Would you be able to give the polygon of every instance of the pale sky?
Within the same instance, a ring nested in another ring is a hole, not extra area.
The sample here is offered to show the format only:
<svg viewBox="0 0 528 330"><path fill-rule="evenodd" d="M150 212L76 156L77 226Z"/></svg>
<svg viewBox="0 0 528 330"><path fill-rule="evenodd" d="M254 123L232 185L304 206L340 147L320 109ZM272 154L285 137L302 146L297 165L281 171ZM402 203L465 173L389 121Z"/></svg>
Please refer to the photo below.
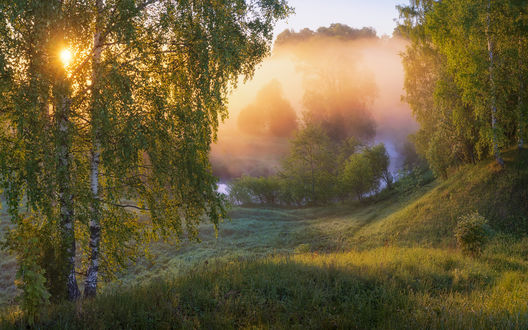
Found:
<svg viewBox="0 0 528 330"><path fill-rule="evenodd" d="M309 28L314 30L322 26L328 26L332 23L341 23L346 24L354 28L372 27L377 31L379 36L384 34L391 35L396 25L394 19L398 18L398 12L395 7L399 4L408 4L409 0L288 0L289 5L295 8L295 14L291 16L285 21L278 23L275 29L275 36L279 33L286 29L293 29L297 31L303 28Z"/></svg>

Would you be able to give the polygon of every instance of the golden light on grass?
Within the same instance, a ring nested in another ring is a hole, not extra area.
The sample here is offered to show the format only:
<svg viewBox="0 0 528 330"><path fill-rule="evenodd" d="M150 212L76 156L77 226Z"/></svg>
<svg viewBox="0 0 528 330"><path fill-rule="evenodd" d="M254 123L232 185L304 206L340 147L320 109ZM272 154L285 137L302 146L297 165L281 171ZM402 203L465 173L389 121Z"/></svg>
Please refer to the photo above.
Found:
<svg viewBox="0 0 528 330"><path fill-rule="evenodd" d="M72 60L73 56L70 50L68 49L63 49L60 53L60 58L65 68L68 67Z"/></svg>

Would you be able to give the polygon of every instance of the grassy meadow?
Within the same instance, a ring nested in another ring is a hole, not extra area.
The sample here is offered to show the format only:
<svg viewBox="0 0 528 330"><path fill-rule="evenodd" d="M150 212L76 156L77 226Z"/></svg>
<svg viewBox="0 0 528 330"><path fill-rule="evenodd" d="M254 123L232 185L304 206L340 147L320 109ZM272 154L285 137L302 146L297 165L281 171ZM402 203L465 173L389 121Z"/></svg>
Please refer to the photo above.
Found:
<svg viewBox="0 0 528 330"><path fill-rule="evenodd" d="M522 329L528 326L528 156L514 151L505 154L506 168L501 171L490 161L462 168L445 181L437 181L405 191L399 188L362 203L357 202L327 207L292 209L235 207L231 212L232 220L221 224L217 239L210 225L201 227L201 243L184 242L179 246L167 242L152 245L152 258L139 261L116 281L107 285L97 298L80 303L51 306L36 321L40 328L144 329L199 328L400 328L501 328ZM479 258L464 256L457 248L453 231L459 217L477 210L488 219L494 234ZM3 253L0 263L0 302L9 302L15 292L12 282L15 262ZM12 306L5 310L0 328L24 328L27 320Z"/></svg>

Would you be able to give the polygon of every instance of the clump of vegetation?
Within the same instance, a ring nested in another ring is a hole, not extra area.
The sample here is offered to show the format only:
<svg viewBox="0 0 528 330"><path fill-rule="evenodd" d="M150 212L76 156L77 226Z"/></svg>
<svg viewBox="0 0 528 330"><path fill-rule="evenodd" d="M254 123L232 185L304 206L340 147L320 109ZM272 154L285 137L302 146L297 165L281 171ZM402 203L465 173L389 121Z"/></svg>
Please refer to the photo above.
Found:
<svg viewBox="0 0 528 330"><path fill-rule="evenodd" d="M269 177L260 177L242 176L242 177L234 180L230 183L229 196L231 203L248 205L255 204L275 204L279 199L281 192L281 187L279 179L275 176Z"/></svg>
<svg viewBox="0 0 528 330"><path fill-rule="evenodd" d="M464 252L462 253L475 257L480 256L487 241L488 241L491 234L491 230L488 224L488 220L477 212L473 212L460 218L455 231L455 235L458 247Z"/></svg>
<svg viewBox="0 0 528 330"><path fill-rule="evenodd" d="M382 182L390 189L393 185L393 179L389 170L390 158L383 144L368 146L353 137L341 140L332 140L322 127L314 124L308 124L298 132L291 142L290 154L283 161L279 174L267 177L254 177L244 176L230 182L230 199L233 204L249 205L253 204L298 206L313 205L323 205L353 197L360 200L369 194L377 191Z"/></svg>
<svg viewBox="0 0 528 330"><path fill-rule="evenodd" d="M303 244L299 244L294 250L294 254L295 253L297 254L310 252L310 244L305 243L301 243Z"/></svg>
<svg viewBox="0 0 528 330"><path fill-rule="evenodd" d="M395 190L400 193L404 193L410 191L416 190L416 189L434 181L435 179L433 172L429 168L428 166L419 166L411 168L399 170L398 174L397 181L395 185Z"/></svg>

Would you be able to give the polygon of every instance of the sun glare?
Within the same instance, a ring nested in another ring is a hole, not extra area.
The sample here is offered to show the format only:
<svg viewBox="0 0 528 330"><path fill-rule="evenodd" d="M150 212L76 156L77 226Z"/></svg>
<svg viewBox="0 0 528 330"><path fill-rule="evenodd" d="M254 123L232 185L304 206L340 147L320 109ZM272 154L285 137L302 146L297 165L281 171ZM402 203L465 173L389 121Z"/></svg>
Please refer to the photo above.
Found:
<svg viewBox="0 0 528 330"><path fill-rule="evenodd" d="M63 49L60 54L60 58L64 66L64 67L68 67L72 60L72 54L70 50L68 49Z"/></svg>

